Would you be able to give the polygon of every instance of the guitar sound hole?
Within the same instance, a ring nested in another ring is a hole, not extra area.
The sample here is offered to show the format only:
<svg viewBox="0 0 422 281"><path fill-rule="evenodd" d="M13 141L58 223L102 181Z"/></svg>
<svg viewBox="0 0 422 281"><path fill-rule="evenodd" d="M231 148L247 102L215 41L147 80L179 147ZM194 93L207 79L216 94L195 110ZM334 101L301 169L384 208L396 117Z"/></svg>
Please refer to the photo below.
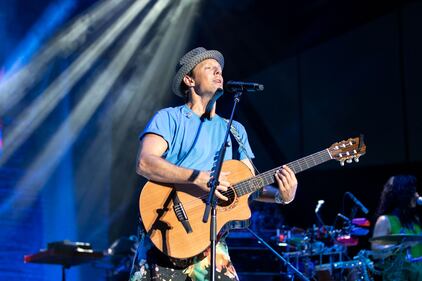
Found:
<svg viewBox="0 0 422 281"><path fill-rule="evenodd" d="M219 198L217 202L218 206L223 207L225 207L231 205L234 201L236 197L234 189L231 188L231 187L226 191L220 192L229 199L226 201L220 199Z"/></svg>

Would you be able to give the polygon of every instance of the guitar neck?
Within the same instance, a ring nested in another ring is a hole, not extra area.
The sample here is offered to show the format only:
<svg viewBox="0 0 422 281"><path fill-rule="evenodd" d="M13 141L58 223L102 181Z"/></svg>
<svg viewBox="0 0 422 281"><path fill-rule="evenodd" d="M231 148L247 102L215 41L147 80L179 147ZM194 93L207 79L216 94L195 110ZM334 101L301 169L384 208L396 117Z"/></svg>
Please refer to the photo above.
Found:
<svg viewBox="0 0 422 281"><path fill-rule="evenodd" d="M279 170L282 166L278 167L260 174L256 176L241 182L237 183L234 187L235 191L238 196L242 196L253 192L267 185L273 184L276 181L274 176L277 170ZM286 164L292 171L296 174L303 171L328 161L332 159L331 155L328 149L326 149L321 151L291 162Z"/></svg>

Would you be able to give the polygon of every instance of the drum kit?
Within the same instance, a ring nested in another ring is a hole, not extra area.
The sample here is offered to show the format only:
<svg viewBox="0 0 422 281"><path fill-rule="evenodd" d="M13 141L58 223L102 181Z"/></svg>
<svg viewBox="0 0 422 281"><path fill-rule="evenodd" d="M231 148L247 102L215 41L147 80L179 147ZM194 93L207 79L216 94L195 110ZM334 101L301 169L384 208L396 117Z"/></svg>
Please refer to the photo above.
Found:
<svg viewBox="0 0 422 281"><path fill-rule="evenodd" d="M348 247L357 245L360 237L368 234L369 230L355 225L352 227L348 226L340 229L336 229L331 226L312 227L312 228L305 230L294 228L290 229L286 228L276 235L277 245L282 248L283 256L310 280L346 280L351 277L352 271L354 275L359 274L360 280L372 280L370 279L364 279L366 271L365 269L368 264L366 259L360 258L349 260L347 253ZM285 280L295 280L292 273L287 270Z"/></svg>
<svg viewBox="0 0 422 281"><path fill-rule="evenodd" d="M331 226L315 227L306 230L295 228L284 228L272 238L277 240L277 246L281 247L284 258L294 266L310 280L359 280L368 281L379 280L376 276L380 276L385 268L385 261L395 259L400 256L405 257L406 261L411 263L422 261L422 257L418 258L413 258L410 253L410 248L417 244L422 243L422 235L417 235L399 234L380 236L369 239L370 242L386 246L379 250L361 250L353 258L349 258L347 253L349 247L358 245L359 237L366 236L369 232L361 223L360 226L355 225L346 229L335 229ZM286 273L284 280L296 280L292 273L286 267ZM365 227L369 227L369 225L365 219ZM407 255L400 254L407 252Z"/></svg>

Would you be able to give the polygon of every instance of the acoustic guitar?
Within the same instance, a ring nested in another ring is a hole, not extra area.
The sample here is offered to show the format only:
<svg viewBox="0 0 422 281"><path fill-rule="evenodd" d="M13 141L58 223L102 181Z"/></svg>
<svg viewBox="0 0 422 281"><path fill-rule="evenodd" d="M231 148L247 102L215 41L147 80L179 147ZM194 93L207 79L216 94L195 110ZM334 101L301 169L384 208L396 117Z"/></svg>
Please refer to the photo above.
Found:
<svg viewBox="0 0 422 281"><path fill-rule="evenodd" d="M208 193L192 184L177 185L160 183L149 181L142 188L139 200L139 210L144 227L154 245L162 252L171 257L181 259L189 258L198 255L210 246L210 219L206 224L202 220ZM228 160L223 163L222 171L230 171L228 177L231 187L223 193L230 200L226 201L219 200L217 206L217 231L230 224L230 222L250 219L251 213L248 203L249 195L267 185L273 184L275 180L274 176L279 167L254 176L250 170L243 162L236 160ZM363 137L353 138L333 144L328 148L286 164L296 173L303 171L330 160L338 160L342 166L346 162L358 161L360 156L366 153L366 146L363 141Z"/></svg>

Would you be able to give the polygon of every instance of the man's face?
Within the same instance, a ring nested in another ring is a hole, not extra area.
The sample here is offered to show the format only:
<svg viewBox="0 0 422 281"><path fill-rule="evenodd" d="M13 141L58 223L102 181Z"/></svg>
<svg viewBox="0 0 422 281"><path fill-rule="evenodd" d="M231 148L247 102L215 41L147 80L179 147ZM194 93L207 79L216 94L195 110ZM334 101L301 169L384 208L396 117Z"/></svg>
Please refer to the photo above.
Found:
<svg viewBox="0 0 422 281"><path fill-rule="evenodd" d="M206 95L213 95L218 88L223 88L223 83L222 70L220 64L216 60L212 59L206 59L197 65L193 70L193 77L192 77L195 82L194 89L197 94L201 96Z"/></svg>

